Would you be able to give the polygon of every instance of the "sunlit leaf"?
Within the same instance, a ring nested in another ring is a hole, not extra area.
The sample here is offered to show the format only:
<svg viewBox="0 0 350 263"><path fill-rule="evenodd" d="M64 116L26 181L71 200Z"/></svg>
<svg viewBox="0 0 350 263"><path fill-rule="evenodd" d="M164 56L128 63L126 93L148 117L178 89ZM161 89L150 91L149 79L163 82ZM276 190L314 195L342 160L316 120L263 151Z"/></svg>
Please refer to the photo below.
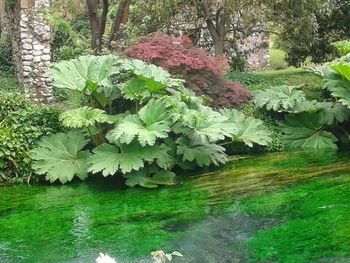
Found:
<svg viewBox="0 0 350 263"><path fill-rule="evenodd" d="M98 123L112 123L112 122L109 116L102 110L85 106L86 107L82 107L75 109L66 111L60 115L60 120L65 127L74 128L79 128L83 127L94 126Z"/></svg>
<svg viewBox="0 0 350 263"><path fill-rule="evenodd" d="M76 176L83 180L87 177L87 170L89 165L88 158L90 154L88 151L81 151L87 145L88 141L83 134L77 131L72 131L66 134L60 133L46 137L44 137L37 147L31 153L31 157L34 161L33 168L37 174L46 175L46 179L52 182L59 180L62 184L72 180L74 176Z"/></svg>

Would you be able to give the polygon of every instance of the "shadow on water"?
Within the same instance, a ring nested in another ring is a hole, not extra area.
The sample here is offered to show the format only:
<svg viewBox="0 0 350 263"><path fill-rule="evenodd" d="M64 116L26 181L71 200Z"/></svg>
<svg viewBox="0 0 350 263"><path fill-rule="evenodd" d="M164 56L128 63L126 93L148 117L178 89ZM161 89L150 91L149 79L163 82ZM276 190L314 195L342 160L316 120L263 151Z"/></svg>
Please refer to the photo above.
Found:
<svg viewBox="0 0 350 263"><path fill-rule="evenodd" d="M179 177L179 184L174 187L164 187L157 189L129 189L122 186L122 182L112 179L52 186L16 186L0 188L0 262L93 262L99 252L105 252L117 258L119 263L130 262L150 262L150 252L159 249L167 251L179 250L186 256L174 262L346 262L350 255L350 163L347 153L340 154L330 152L317 154L303 153L277 153L244 158L238 160L234 159L222 169L191 177Z"/></svg>

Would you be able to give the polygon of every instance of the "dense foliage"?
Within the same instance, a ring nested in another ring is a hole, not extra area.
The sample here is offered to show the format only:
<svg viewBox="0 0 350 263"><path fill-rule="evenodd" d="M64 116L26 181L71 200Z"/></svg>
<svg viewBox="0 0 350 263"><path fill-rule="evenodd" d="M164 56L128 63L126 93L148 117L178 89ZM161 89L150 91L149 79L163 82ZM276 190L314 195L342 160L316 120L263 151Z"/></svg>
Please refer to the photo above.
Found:
<svg viewBox="0 0 350 263"><path fill-rule="evenodd" d="M348 27L350 20L350 1L346 0L317 0L313 1L303 0L297 0L295 1L279 1L275 8L276 12L275 19L281 29L279 36L287 53L287 61L292 65L298 66L303 64L309 58L316 63L320 63L331 60L333 52L332 42L350 38Z"/></svg>
<svg viewBox="0 0 350 263"><path fill-rule="evenodd" d="M162 67L168 69L171 73L183 76L187 82L189 88L193 90L196 94L208 96L212 100L214 105L220 107L228 107L235 106L246 103L250 100L250 94L241 84L234 82L225 80L223 74L228 66L226 60L222 57L215 57L209 56L207 52L203 49L194 47L189 37L174 37L163 34L156 33L146 37L141 38L139 43L126 50L126 54L130 57L136 58Z"/></svg>
<svg viewBox="0 0 350 263"><path fill-rule="evenodd" d="M160 184L174 184L174 168L189 169L225 163L227 159L224 148L219 144L240 140L250 146L254 143L265 145L272 141L262 122L237 111L228 109L217 111L203 104L203 99L196 96L184 87L182 80L171 78L170 74L162 68L133 59L121 59L110 55L97 57L93 56L84 56L75 60L59 62L52 68L51 75L57 88L69 89L85 95L90 99L91 105L67 111L60 115L61 122L69 131L65 133L60 133L44 138L37 148L32 151L32 157L35 161L33 167L38 174L46 174L46 178L52 182L58 180L64 183L72 180L74 176L84 179L91 173L98 173L104 176L121 175L126 178L126 184L130 186L140 185L146 187L155 187Z"/></svg>
<svg viewBox="0 0 350 263"><path fill-rule="evenodd" d="M4 34L0 36L0 72L5 72L12 71L13 69L12 50L11 43L11 39L9 34Z"/></svg>
<svg viewBox="0 0 350 263"><path fill-rule="evenodd" d="M43 10L45 19L49 24L51 28L51 51L53 56L53 60L56 61L65 60L75 58L85 53L90 52L89 36L90 34L88 27L88 21L86 13L84 1L63 0L65 1L52 0L49 10Z"/></svg>
<svg viewBox="0 0 350 263"><path fill-rule="evenodd" d="M349 137L350 99L350 69L349 56L345 56L326 65L320 68L316 68L315 72L323 76L324 82L324 87L330 95L323 101L307 100L303 91L297 86L291 86L273 87L269 89L256 92L254 100L257 105L271 111L280 112L284 121L280 122L280 127L283 134L282 139L286 147L291 148L328 149L337 149L337 141L343 145L349 143Z"/></svg>
<svg viewBox="0 0 350 263"><path fill-rule="evenodd" d="M342 41L338 41L332 44L337 50L337 51L340 56L344 56L348 54L349 52L350 54L350 40L344 40Z"/></svg>
<svg viewBox="0 0 350 263"><path fill-rule="evenodd" d="M36 146L40 138L45 135L51 134L58 131L60 127L58 120L59 113L56 110L43 107L38 108L19 94L6 92L1 92L0 95L0 181L19 181L29 177L32 173L31 165L29 155L29 151Z"/></svg>

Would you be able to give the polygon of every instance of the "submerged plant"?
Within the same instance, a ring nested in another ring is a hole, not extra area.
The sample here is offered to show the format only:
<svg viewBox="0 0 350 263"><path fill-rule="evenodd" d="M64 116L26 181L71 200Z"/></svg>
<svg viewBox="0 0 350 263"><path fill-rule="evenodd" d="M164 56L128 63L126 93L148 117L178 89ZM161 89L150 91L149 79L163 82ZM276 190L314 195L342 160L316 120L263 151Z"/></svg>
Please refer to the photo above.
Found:
<svg viewBox="0 0 350 263"><path fill-rule="evenodd" d="M227 159L225 148L220 145L240 140L250 146L254 143L266 146L271 140L261 121L245 115L235 110L229 109L218 111L203 104L203 100L185 88L182 80L172 78L168 72L159 67L147 64L139 60L121 59L110 56L95 57L87 56L74 60L61 62L53 66L51 73L55 87L68 88L84 94L90 99L90 105L67 111L60 115L61 124L69 130L66 134L60 133L44 138L37 148L32 151L32 157L35 161L33 167L38 174L45 174L47 180L65 183L77 177L83 180L91 173L106 176L122 175L126 180L126 184L132 187L138 185L151 188L175 183L174 168L191 168L224 164ZM67 68L71 70L70 76L66 78ZM118 106L129 105L127 109Z"/></svg>

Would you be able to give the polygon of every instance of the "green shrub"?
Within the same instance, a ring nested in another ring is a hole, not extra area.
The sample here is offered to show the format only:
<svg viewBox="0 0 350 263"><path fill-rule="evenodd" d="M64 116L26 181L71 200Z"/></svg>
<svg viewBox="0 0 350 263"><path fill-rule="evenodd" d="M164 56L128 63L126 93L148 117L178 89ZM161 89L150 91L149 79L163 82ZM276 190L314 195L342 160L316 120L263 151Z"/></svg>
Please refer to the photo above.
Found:
<svg viewBox="0 0 350 263"><path fill-rule="evenodd" d="M0 72L9 72L13 71L13 65L12 52L12 48L11 39L9 34L5 34L0 37Z"/></svg>
<svg viewBox="0 0 350 263"><path fill-rule="evenodd" d="M231 70L239 72L243 72L246 69L247 63L246 59L242 57L232 57L230 62L230 66Z"/></svg>
<svg viewBox="0 0 350 263"><path fill-rule="evenodd" d="M51 47L53 55L53 60L56 61L67 60L79 57L79 56L89 52L89 45L88 41L85 37L80 35L75 32L69 22L62 19L58 19L51 23L52 25L52 34Z"/></svg>
<svg viewBox="0 0 350 263"><path fill-rule="evenodd" d="M58 120L59 111L46 107L39 107L32 104L21 95L17 93L1 92L0 95L0 181L22 181L27 178L32 174L31 163L29 156L29 151L36 146L38 141L43 135L47 135L58 131L60 127Z"/></svg>
<svg viewBox="0 0 350 263"><path fill-rule="evenodd" d="M331 44L337 49L339 55L342 56L344 56L348 54L349 52L350 54L350 40L342 40L344 41L339 41Z"/></svg>

